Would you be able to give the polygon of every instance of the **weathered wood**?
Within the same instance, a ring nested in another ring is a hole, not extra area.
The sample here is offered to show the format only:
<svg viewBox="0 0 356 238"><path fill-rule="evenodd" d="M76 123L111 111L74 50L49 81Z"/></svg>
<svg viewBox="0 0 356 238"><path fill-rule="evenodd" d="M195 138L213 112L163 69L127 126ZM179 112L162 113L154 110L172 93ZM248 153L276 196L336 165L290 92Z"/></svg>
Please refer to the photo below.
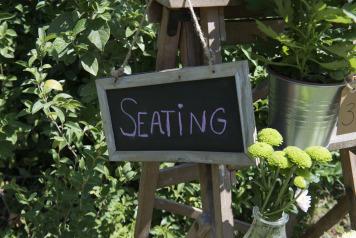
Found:
<svg viewBox="0 0 356 238"><path fill-rule="evenodd" d="M253 100L249 75L248 64L243 70L239 71L236 75L237 80L236 81L236 89L238 93L238 101L242 104L239 107L241 121L242 133L244 139L243 141L244 143L245 153L248 154L247 148L255 142L254 136L256 132L255 118L254 115ZM250 166L252 163L250 161Z"/></svg>
<svg viewBox="0 0 356 238"><path fill-rule="evenodd" d="M247 61L238 61L236 62L232 62L221 64L215 64L214 67L215 72L213 74L208 66L204 66L188 67L171 69L167 70L163 70L159 72L155 72L142 74L137 74L129 76L124 76L115 82L113 78L107 78L101 79L96 81L99 87L103 87L105 89L126 88L152 85L156 85L166 83L186 82L189 81L211 79L234 76L237 72L246 70Z"/></svg>
<svg viewBox="0 0 356 238"><path fill-rule="evenodd" d="M349 212L351 223L351 228L355 230L356 230L356 152L351 150L351 149L344 149L340 151L341 157L341 161L343 172L344 183L346 190L348 200L349 204ZM356 147L353 149L356 150Z"/></svg>
<svg viewBox="0 0 356 238"><path fill-rule="evenodd" d="M224 17L225 19L224 10L226 8L222 7L219 7L218 9L219 19L219 23L220 41L222 42L226 41L226 28L225 21Z"/></svg>
<svg viewBox="0 0 356 238"><path fill-rule="evenodd" d="M241 3L243 4L241 4L237 6L228 6L224 7L224 11L225 19L248 19L255 18L262 19L268 17L270 17L269 18L273 16L270 11L266 11L266 9L257 9L255 10L248 7L247 4Z"/></svg>
<svg viewBox="0 0 356 238"><path fill-rule="evenodd" d="M225 23L226 27L226 42L223 44L229 45L242 44L256 42L259 37L265 37L265 34L260 31L257 27L256 21L228 21ZM265 19L263 22L277 32L283 31L284 27L283 20L278 20L273 19L271 20Z"/></svg>
<svg viewBox="0 0 356 238"><path fill-rule="evenodd" d="M135 228L135 238L148 238L151 224L154 204L154 200L156 188L159 172L159 163L155 162L147 162L142 164L142 168L139 188L138 199L138 208L136 221Z"/></svg>
<svg viewBox="0 0 356 238"><path fill-rule="evenodd" d="M178 163L186 162L188 163L193 162L198 163L221 164L221 163L235 165L239 167L246 167L251 165L251 159L243 152L210 152L188 151L114 151L110 157L110 161L127 161L142 162L146 161L148 162L152 161L165 162L180 162Z"/></svg>
<svg viewBox="0 0 356 238"><path fill-rule="evenodd" d="M176 62L176 58L179 40L180 30L181 25L182 24L178 23L177 34L174 36L169 36L167 33L167 29L169 18L170 10L164 7L163 7L161 24L160 26L160 30L158 34L157 48L158 48L156 60L156 70L160 70L174 68L177 66ZM173 60L166 60L168 59L172 59Z"/></svg>
<svg viewBox="0 0 356 238"><path fill-rule="evenodd" d="M166 200L167 199L156 198L155 201L155 208L163 210L194 219L200 219L203 212L201 209L193 207L183 204L172 201ZM249 228L252 225L246 222L235 219L234 221L235 227L234 225L234 230L239 232L246 233Z"/></svg>
<svg viewBox="0 0 356 238"><path fill-rule="evenodd" d="M182 24L180 40L179 49L180 47L180 56L181 62L184 67L191 66L202 65L203 63L202 50L201 43L200 43L194 27L192 21L187 21L189 22L183 22Z"/></svg>
<svg viewBox="0 0 356 238"><path fill-rule="evenodd" d="M186 238L209 238L209 232L211 228L210 223L210 221L207 215L205 214L203 214L198 217L198 218L193 224L189 230L187 235Z"/></svg>
<svg viewBox="0 0 356 238"><path fill-rule="evenodd" d="M195 7L215 7L233 5L238 5L242 2L239 0L191 0L192 5ZM187 8L188 6L188 4L186 0L157 0L157 2L168 8Z"/></svg>
<svg viewBox="0 0 356 238"><path fill-rule="evenodd" d="M161 22L162 16L162 5L158 3L155 1L153 1L149 9L148 14L148 21L151 22L157 23Z"/></svg>
<svg viewBox="0 0 356 238"><path fill-rule="evenodd" d="M213 194L214 200L214 209L215 221L217 233L217 237L228 238L233 238L234 226L234 221L232 207L232 201L231 180L231 176L234 176L234 172L228 170L225 165L211 165L212 175Z"/></svg>
<svg viewBox="0 0 356 238"><path fill-rule="evenodd" d="M224 16L225 20L228 19L246 19L257 18L262 20L265 18L277 17L276 16L272 16L273 14L265 9L252 9L247 6L247 4L241 0L240 0L241 4L235 3L231 5L224 6L220 7L224 9ZM150 9L148 17L149 21L155 23L159 23L161 20L162 15L161 10L162 6L164 6L157 2L153 2ZM194 7L194 2L193 5Z"/></svg>
<svg viewBox="0 0 356 238"><path fill-rule="evenodd" d="M138 195L138 206L134 238L148 238L151 225L152 218L154 205L155 193L159 176L159 162L146 162L142 164L142 170L140 180L139 190ZM178 41L179 35L172 37L168 37L166 33L166 29L168 22L168 18L169 12L165 8L162 20L160 34L158 41L161 44L165 45L169 48L175 52L177 51L178 46L175 42ZM175 67L176 63L176 53L175 53L170 55L163 52L162 51L166 50L165 47L158 47L157 59L156 66L156 70L166 69L170 67Z"/></svg>
<svg viewBox="0 0 356 238"><path fill-rule="evenodd" d="M315 224L310 227L305 233L302 237L303 238L313 238L320 237L325 232L331 228L345 216L348 212L348 198L344 195L333 208Z"/></svg>
<svg viewBox="0 0 356 238"><path fill-rule="evenodd" d="M212 188L211 173L211 165L199 164L198 169L199 181L201 189L202 210L204 214L200 217L205 219L205 226L203 227L208 227L209 229L204 238L212 238L215 230L212 222L213 206ZM185 31L182 40L182 44L181 57L183 66L194 66L203 64L203 60L201 46L194 30L192 31ZM200 226L197 220L195 222L189 231L186 237L189 238L196 238L202 236L199 231ZM199 47L195 46L199 43ZM192 27L189 28L192 29Z"/></svg>
<svg viewBox="0 0 356 238"><path fill-rule="evenodd" d="M216 234L216 228L214 218L214 204L213 195L211 165L206 164L203 164L199 165L199 177L201 192L202 210L203 212L206 216L207 222L209 222L210 226L210 233L208 237L210 238L214 238L218 237Z"/></svg>
<svg viewBox="0 0 356 238"><path fill-rule="evenodd" d="M198 180L199 177L197 172L198 170L198 165L194 163L186 163L188 164L183 164L168 168L162 169L159 174L159 179L157 185L158 188L162 187L166 187L172 185Z"/></svg>
<svg viewBox="0 0 356 238"><path fill-rule="evenodd" d="M154 208L167 211L176 214L188 217L193 219L197 219L202 213L202 210L198 208L192 207L187 205L164 199L159 198L155 198Z"/></svg>
<svg viewBox="0 0 356 238"><path fill-rule="evenodd" d="M199 165L199 179L201 187L202 208L206 224L209 224L209 234L206 234L206 236L202 236L199 232L199 228L196 222L189 231L187 237L193 238L200 237L210 237L208 238L223 237L217 234L216 223L222 223L222 220L218 221L215 220L214 199L213 193L212 170L212 166L207 164ZM201 56L202 50L197 50L197 46L194 50L191 46L189 50L185 50L181 51L182 56L183 60L183 65L192 65L190 66L201 64ZM193 41L199 42L197 38L191 36L192 32L187 32L185 37L187 37L190 41L190 45L192 46L195 44L191 42ZM214 35L219 40L220 33ZM189 58L186 54L191 55ZM218 189L217 193L219 193L219 187Z"/></svg>
<svg viewBox="0 0 356 238"><path fill-rule="evenodd" d="M233 232L234 223L232 207L231 186L231 171L224 165L206 165L206 170L210 175L211 180L208 180L208 186L211 186L211 191L207 190L205 196L205 200L212 196L213 198L213 205L211 213L212 225L212 232L211 237L224 238L233 238L234 230ZM220 39L221 33L221 19L225 19L221 16L222 12L217 8L200 8L200 16L202 29L207 39L210 50L214 59L214 63L222 63L221 48L221 43ZM204 182L204 178L201 178L201 182Z"/></svg>
<svg viewBox="0 0 356 238"><path fill-rule="evenodd" d="M222 62L221 49L221 43L220 39L221 33L222 30L220 29L221 25L220 20L221 22L222 17L221 16L221 12L219 12L219 8L200 8L200 21L201 27L207 40L209 48L210 48L214 63L216 64ZM205 60L206 64L208 62L206 58Z"/></svg>
<svg viewBox="0 0 356 238"><path fill-rule="evenodd" d="M356 147L356 133L353 133L341 135L336 135L336 130L334 130L334 132L331 138L330 143L328 146L328 149L331 150L337 150L341 149L348 148Z"/></svg>

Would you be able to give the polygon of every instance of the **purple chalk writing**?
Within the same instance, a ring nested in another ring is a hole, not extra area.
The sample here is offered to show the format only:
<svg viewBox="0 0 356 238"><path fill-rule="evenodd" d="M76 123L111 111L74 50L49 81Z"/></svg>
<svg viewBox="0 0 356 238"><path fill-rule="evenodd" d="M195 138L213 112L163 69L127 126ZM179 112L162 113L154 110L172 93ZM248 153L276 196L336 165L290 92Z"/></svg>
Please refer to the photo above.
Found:
<svg viewBox="0 0 356 238"><path fill-rule="evenodd" d="M228 123L226 116L226 110L222 107L218 107L214 110L207 110L203 109L199 111L188 111L186 106L181 103L176 104L176 106L170 108L168 107L153 111L146 111L140 107L140 103L135 99L127 97L122 99L120 103L121 112L127 119L127 124L126 122L121 125L120 130L121 134L126 137L133 137L148 138L153 135L157 136L168 137L192 136L202 134L208 134L217 136L221 136L226 132Z"/></svg>

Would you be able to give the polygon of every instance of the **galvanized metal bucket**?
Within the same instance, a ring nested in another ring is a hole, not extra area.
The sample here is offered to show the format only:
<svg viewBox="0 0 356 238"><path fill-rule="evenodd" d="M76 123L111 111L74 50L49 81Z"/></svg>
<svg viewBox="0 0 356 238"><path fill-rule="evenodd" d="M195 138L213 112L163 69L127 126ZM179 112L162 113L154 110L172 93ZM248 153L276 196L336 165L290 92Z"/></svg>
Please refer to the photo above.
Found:
<svg viewBox="0 0 356 238"><path fill-rule="evenodd" d="M311 83L293 80L269 70L270 77L269 96L269 126L276 129L284 136L285 145L294 145L303 148L313 145L318 145L327 146L333 130L336 125L339 108L339 104L344 83L334 84L321 84Z"/></svg>

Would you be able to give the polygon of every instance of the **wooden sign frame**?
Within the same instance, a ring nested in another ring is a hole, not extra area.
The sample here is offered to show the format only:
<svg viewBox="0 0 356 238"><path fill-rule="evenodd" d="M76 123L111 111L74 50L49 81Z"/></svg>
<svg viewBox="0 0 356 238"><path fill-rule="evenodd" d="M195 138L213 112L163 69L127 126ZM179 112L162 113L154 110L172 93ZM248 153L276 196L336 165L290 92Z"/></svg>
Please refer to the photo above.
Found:
<svg viewBox="0 0 356 238"><path fill-rule="evenodd" d="M125 76L116 81L112 78L98 79L96 83L104 130L108 146L109 155L110 161L134 161L147 162L151 161L178 162L190 162L220 164L227 164L243 166L251 165L251 161L247 155L247 147L254 142L256 132L250 81L248 75L248 65L247 61L234 62L214 65L213 67L205 66L183 68L129 76ZM243 140L244 152L221 152L199 151L116 151L115 141L107 98L106 90L154 85L201 80L229 77L235 76L236 87Z"/></svg>

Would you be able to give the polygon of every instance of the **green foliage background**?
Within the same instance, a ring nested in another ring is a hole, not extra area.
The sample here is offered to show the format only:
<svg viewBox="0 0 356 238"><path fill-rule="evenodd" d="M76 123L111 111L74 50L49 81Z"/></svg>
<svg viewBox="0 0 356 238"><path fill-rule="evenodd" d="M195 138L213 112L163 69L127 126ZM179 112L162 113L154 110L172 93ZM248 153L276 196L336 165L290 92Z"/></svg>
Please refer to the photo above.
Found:
<svg viewBox="0 0 356 238"><path fill-rule="evenodd" d="M34 1L13 0L0 2L0 203L0 237L132 237L137 203L139 163L109 163L98 107L94 79L109 75L111 68L122 62L142 14L143 3L138 0L56 0ZM134 46L133 56L125 72L141 72L154 70L154 57L155 25L149 24L144 27L138 44ZM183 237L192 222L188 219L180 217L156 210L153 224L152 237ZM249 220L251 206L248 197L249 182L254 175L254 169L237 173L238 185L234 192L234 207L236 216ZM172 187L161 189L158 195L199 207L199 184L180 184ZM255 105L257 122L260 127L265 125L267 101L258 101ZM251 77L255 84L266 77L265 69L256 62L252 61L254 67ZM235 48L225 49L224 60L236 60L242 57L242 50ZM334 175L327 174L321 175L331 179L327 184L333 184L340 176L340 170L333 169ZM258 1L251 1L252 8ZM171 165L166 163L162 167Z"/></svg>

